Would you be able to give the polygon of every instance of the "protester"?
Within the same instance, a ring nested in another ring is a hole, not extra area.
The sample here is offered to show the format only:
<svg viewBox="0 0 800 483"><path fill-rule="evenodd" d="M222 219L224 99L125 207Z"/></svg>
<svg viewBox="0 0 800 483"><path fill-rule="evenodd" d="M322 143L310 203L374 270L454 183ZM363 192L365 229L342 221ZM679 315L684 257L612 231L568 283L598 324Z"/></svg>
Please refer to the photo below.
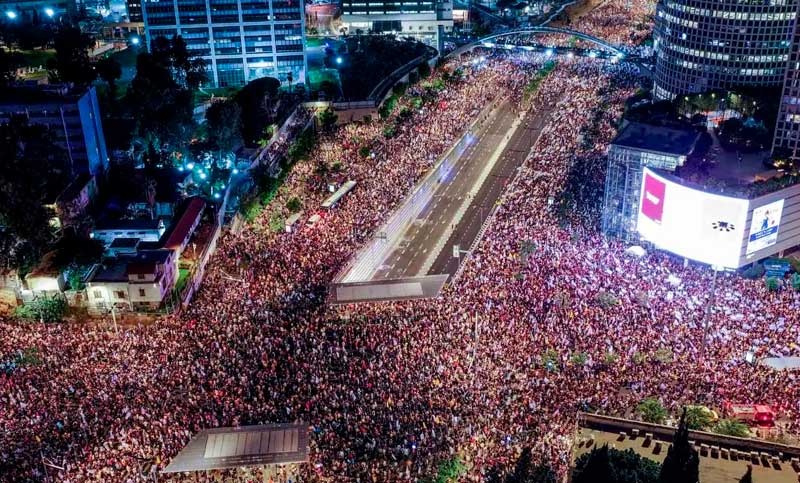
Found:
<svg viewBox="0 0 800 483"><path fill-rule="evenodd" d="M302 421L311 427L310 462L301 468L302 481L411 482L432 475L440 462L458 455L468 467L465 481L479 482L490 467L508 468L522 446L532 446L535 460L551 463L562 476L567 470L577 411L591 409L622 416L645 397L657 396L673 411L690 402L719 407L725 401L773 404L797 430L800 386L791 374L745 363L742 353L799 355L800 301L793 291L768 293L762 283L720 274L715 307L705 319L712 273L654 252L637 259L624 255L625 245L598 234L598 187L603 185L604 156L627 98L637 89L636 68L593 59L559 59L556 69L526 98L522 95L546 59L540 54L478 51L446 67L407 92L387 119L344 126L322 134L315 152L294 168L274 201L254 225L223 237L196 299L183 313L115 333L77 324L40 326L1 322L0 361L18 361L0 369L0 481L135 482L154 465L162 469L200 428ZM553 111L523 168L506 189L482 241L457 280L436 299L333 307L324 305L327 284L481 111L493 101L508 98L519 107ZM287 216L286 202L297 195L309 215L328 194L327 185L353 179L358 186L316 225L286 233L265 229L276 212ZM222 481L226 471L161 477L160 481ZM628 35L628 24L601 30L603 36ZM581 18L584 25L602 24L601 12ZM262 482L260 470L252 470L245 479ZM617 12L627 0L606 1Z"/></svg>

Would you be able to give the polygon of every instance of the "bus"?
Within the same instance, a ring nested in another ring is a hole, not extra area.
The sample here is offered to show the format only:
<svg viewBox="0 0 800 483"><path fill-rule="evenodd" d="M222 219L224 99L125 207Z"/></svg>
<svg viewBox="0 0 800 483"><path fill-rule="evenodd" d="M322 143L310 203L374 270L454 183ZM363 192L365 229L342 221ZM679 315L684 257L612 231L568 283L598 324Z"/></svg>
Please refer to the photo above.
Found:
<svg viewBox="0 0 800 483"><path fill-rule="evenodd" d="M329 197L321 204L322 208L329 209L333 208L341 199L355 187L356 181L350 180L345 183Z"/></svg>

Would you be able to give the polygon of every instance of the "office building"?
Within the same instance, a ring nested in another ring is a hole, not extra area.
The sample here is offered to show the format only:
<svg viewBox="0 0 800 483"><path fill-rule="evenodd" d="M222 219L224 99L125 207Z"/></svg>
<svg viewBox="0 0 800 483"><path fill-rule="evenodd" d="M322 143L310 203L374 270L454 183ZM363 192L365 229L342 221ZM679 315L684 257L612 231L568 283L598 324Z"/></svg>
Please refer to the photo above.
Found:
<svg viewBox="0 0 800 483"><path fill-rule="evenodd" d="M796 25L789 56L789 60L787 65L778 117L776 123L775 133L773 145L773 156L778 157L784 157L795 161L800 160L800 28Z"/></svg>
<svg viewBox="0 0 800 483"><path fill-rule="evenodd" d="M685 163L688 157L694 150L700 135L696 130L690 128L657 126L634 122L626 125L619 133L609 147L602 217L602 229L605 234L628 240L634 239L636 232L636 225L643 172L645 167L660 169L669 172L673 172Z"/></svg>
<svg viewBox="0 0 800 483"><path fill-rule="evenodd" d="M142 5L142 0L126 0L126 6L128 21L132 23L136 23L143 22Z"/></svg>
<svg viewBox="0 0 800 483"><path fill-rule="evenodd" d="M743 1L739 0L660 0L657 6L654 36L656 56L654 94L658 99L671 99L679 95L698 93L741 86L780 86L783 80L800 0Z"/></svg>
<svg viewBox="0 0 800 483"><path fill-rule="evenodd" d="M157 36L171 37L177 35L182 36L191 52L207 61L209 80L216 87L239 86L257 78L268 76L277 78L283 82L290 80L294 83L305 82L306 60L304 48L305 25L303 0L155 0L141 3L148 45Z"/></svg>
<svg viewBox="0 0 800 483"><path fill-rule="evenodd" d="M411 1L385 0L376 2L364 0L343 0L342 5L343 10L342 25L350 34L358 31L380 33L391 33L406 37L412 37L441 51L444 33L452 30L453 24L453 5L451 0L417 0Z"/></svg>
<svg viewBox="0 0 800 483"><path fill-rule="evenodd" d="M94 87L79 89L57 84L45 85L20 86L7 89L0 97L0 123L8 122L12 116L25 116L29 123L49 126L54 135L56 144L64 148L68 155L73 175L85 173L100 177L107 172L109 159L106 149L98 98Z"/></svg>

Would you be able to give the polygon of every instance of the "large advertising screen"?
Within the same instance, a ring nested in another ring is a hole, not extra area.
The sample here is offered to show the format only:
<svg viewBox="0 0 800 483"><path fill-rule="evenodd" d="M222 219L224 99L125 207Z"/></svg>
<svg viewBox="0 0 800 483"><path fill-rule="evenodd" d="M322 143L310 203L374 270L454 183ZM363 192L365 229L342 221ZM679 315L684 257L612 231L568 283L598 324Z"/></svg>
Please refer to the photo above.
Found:
<svg viewBox="0 0 800 483"><path fill-rule="evenodd" d="M753 209L752 220L748 240L746 252L749 255L763 249L774 245L777 241L781 218L785 200L783 199Z"/></svg>
<svg viewBox="0 0 800 483"><path fill-rule="evenodd" d="M749 204L748 200L712 194L686 187L660 176L651 170L645 168L640 197L640 205L637 222L637 229L643 238L653 243L660 248L690 259L726 268L737 268L743 243Z"/></svg>

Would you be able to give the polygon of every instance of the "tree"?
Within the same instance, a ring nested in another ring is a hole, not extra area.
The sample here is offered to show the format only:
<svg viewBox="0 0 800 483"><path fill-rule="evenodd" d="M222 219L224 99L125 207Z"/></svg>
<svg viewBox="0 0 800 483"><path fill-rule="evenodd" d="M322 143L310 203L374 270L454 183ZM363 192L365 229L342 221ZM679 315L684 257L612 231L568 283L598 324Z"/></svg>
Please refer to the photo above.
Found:
<svg viewBox="0 0 800 483"><path fill-rule="evenodd" d="M277 100L280 87L280 83L277 79L269 77L263 77L250 82L237 93L234 99L239 104L241 111L241 130L245 142L252 145L257 142L264 128L271 123L273 107Z"/></svg>
<svg viewBox="0 0 800 483"><path fill-rule="evenodd" d="M527 483L531 475L532 462L531 459L531 449L527 447L523 449L523 450L518 459L513 473L506 479L506 483Z"/></svg>
<svg viewBox="0 0 800 483"><path fill-rule="evenodd" d="M21 55L14 52L8 52L0 46L0 88L6 87L14 81L16 77L16 70L22 63Z"/></svg>
<svg viewBox="0 0 800 483"><path fill-rule="evenodd" d="M241 109L235 101L228 99L212 103L206 112L206 122L208 133L208 141L213 148L219 151L220 158L232 150L235 146L241 142Z"/></svg>
<svg viewBox="0 0 800 483"><path fill-rule="evenodd" d="M54 232L49 224L55 213L46 206L65 186L71 175L68 158L64 150L55 144L53 134L44 126L28 124L27 119L15 116L6 124L0 125L0 174L0 226L4 227L0 232L0 266L24 270L32 266L53 240Z"/></svg>
<svg viewBox="0 0 800 483"><path fill-rule="evenodd" d="M56 52L55 57L49 60L47 64L50 81L57 82L72 83L79 86L86 86L96 79L97 75L89 59L88 51L94 44L93 38L83 32L77 27L68 26L59 30L54 39L54 45Z"/></svg>
<svg viewBox="0 0 800 483"><path fill-rule="evenodd" d="M708 408L701 406L686 406L686 421L687 425L690 430L704 430L711 426L713 420L713 416Z"/></svg>
<svg viewBox="0 0 800 483"><path fill-rule="evenodd" d="M655 424L663 424L667 416L667 411L656 398L647 398L640 403L637 407L637 411L640 415L643 421Z"/></svg>
<svg viewBox="0 0 800 483"><path fill-rule="evenodd" d="M431 70L430 66L426 60L419 65L417 71L418 69L419 78L422 79L427 79L431 74Z"/></svg>
<svg viewBox="0 0 800 483"><path fill-rule="evenodd" d="M328 108L319 113L318 118L324 130L330 130L336 124L338 117L332 107L328 107Z"/></svg>
<svg viewBox="0 0 800 483"><path fill-rule="evenodd" d="M689 442L689 430L686 421L686 411L684 408L679 424L678 428L673 438L673 443L669 448L659 476L659 483L698 483L699 479L699 455Z"/></svg>
<svg viewBox="0 0 800 483"><path fill-rule="evenodd" d="M595 448L590 452L579 457L576 463L573 475L573 483L615 483L609 455L609 449L606 444L600 448Z"/></svg>
<svg viewBox="0 0 800 483"><path fill-rule="evenodd" d="M752 472L752 465L748 464L747 469L745 473L739 481L739 483L753 483Z"/></svg>
<svg viewBox="0 0 800 483"><path fill-rule="evenodd" d="M659 465L655 461L642 457L631 449L623 451L610 449L605 445L580 456L576 461L572 483L657 483L659 475Z"/></svg>
<svg viewBox="0 0 800 483"><path fill-rule="evenodd" d="M98 74L101 79L106 82L108 86L109 96L112 100L116 98L116 81L120 78L122 73L121 66L117 61L110 57L105 57L96 63L95 67Z"/></svg>
<svg viewBox="0 0 800 483"><path fill-rule="evenodd" d="M295 213L299 212L302 208L303 205L301 200L296 196L289 199L286 204L286 207L290 212Z"/></svg>
<svg viewBox="0 0 800 483"><path fill-rule="evenodd" d="M60 297L54 298L38 298L31 302L17 308L14 314L17 317L32 322L37 322L42 321L48 323L58 322L62 320L67 308L66 301Z"/></svg>
<svg viewBox="0 0 800 483"><path fill-rule="evenodd" d="M746 438L750 436L749 426L739 421L731 419L722 419L711 429L714 433L737 437Z"/></svg>
<svg viewBox="0 0 800 483"><path fill-rule="evenodd" d="M148 165L161 163L168 152L179 152L184 150L194 131L192 95L190 91L179 86L173 78L169 66L164 64L163 53L150 54L145 52L137 56L137 71L126 96L126 102L136 122L134 133L134 156Z"/></svg>

